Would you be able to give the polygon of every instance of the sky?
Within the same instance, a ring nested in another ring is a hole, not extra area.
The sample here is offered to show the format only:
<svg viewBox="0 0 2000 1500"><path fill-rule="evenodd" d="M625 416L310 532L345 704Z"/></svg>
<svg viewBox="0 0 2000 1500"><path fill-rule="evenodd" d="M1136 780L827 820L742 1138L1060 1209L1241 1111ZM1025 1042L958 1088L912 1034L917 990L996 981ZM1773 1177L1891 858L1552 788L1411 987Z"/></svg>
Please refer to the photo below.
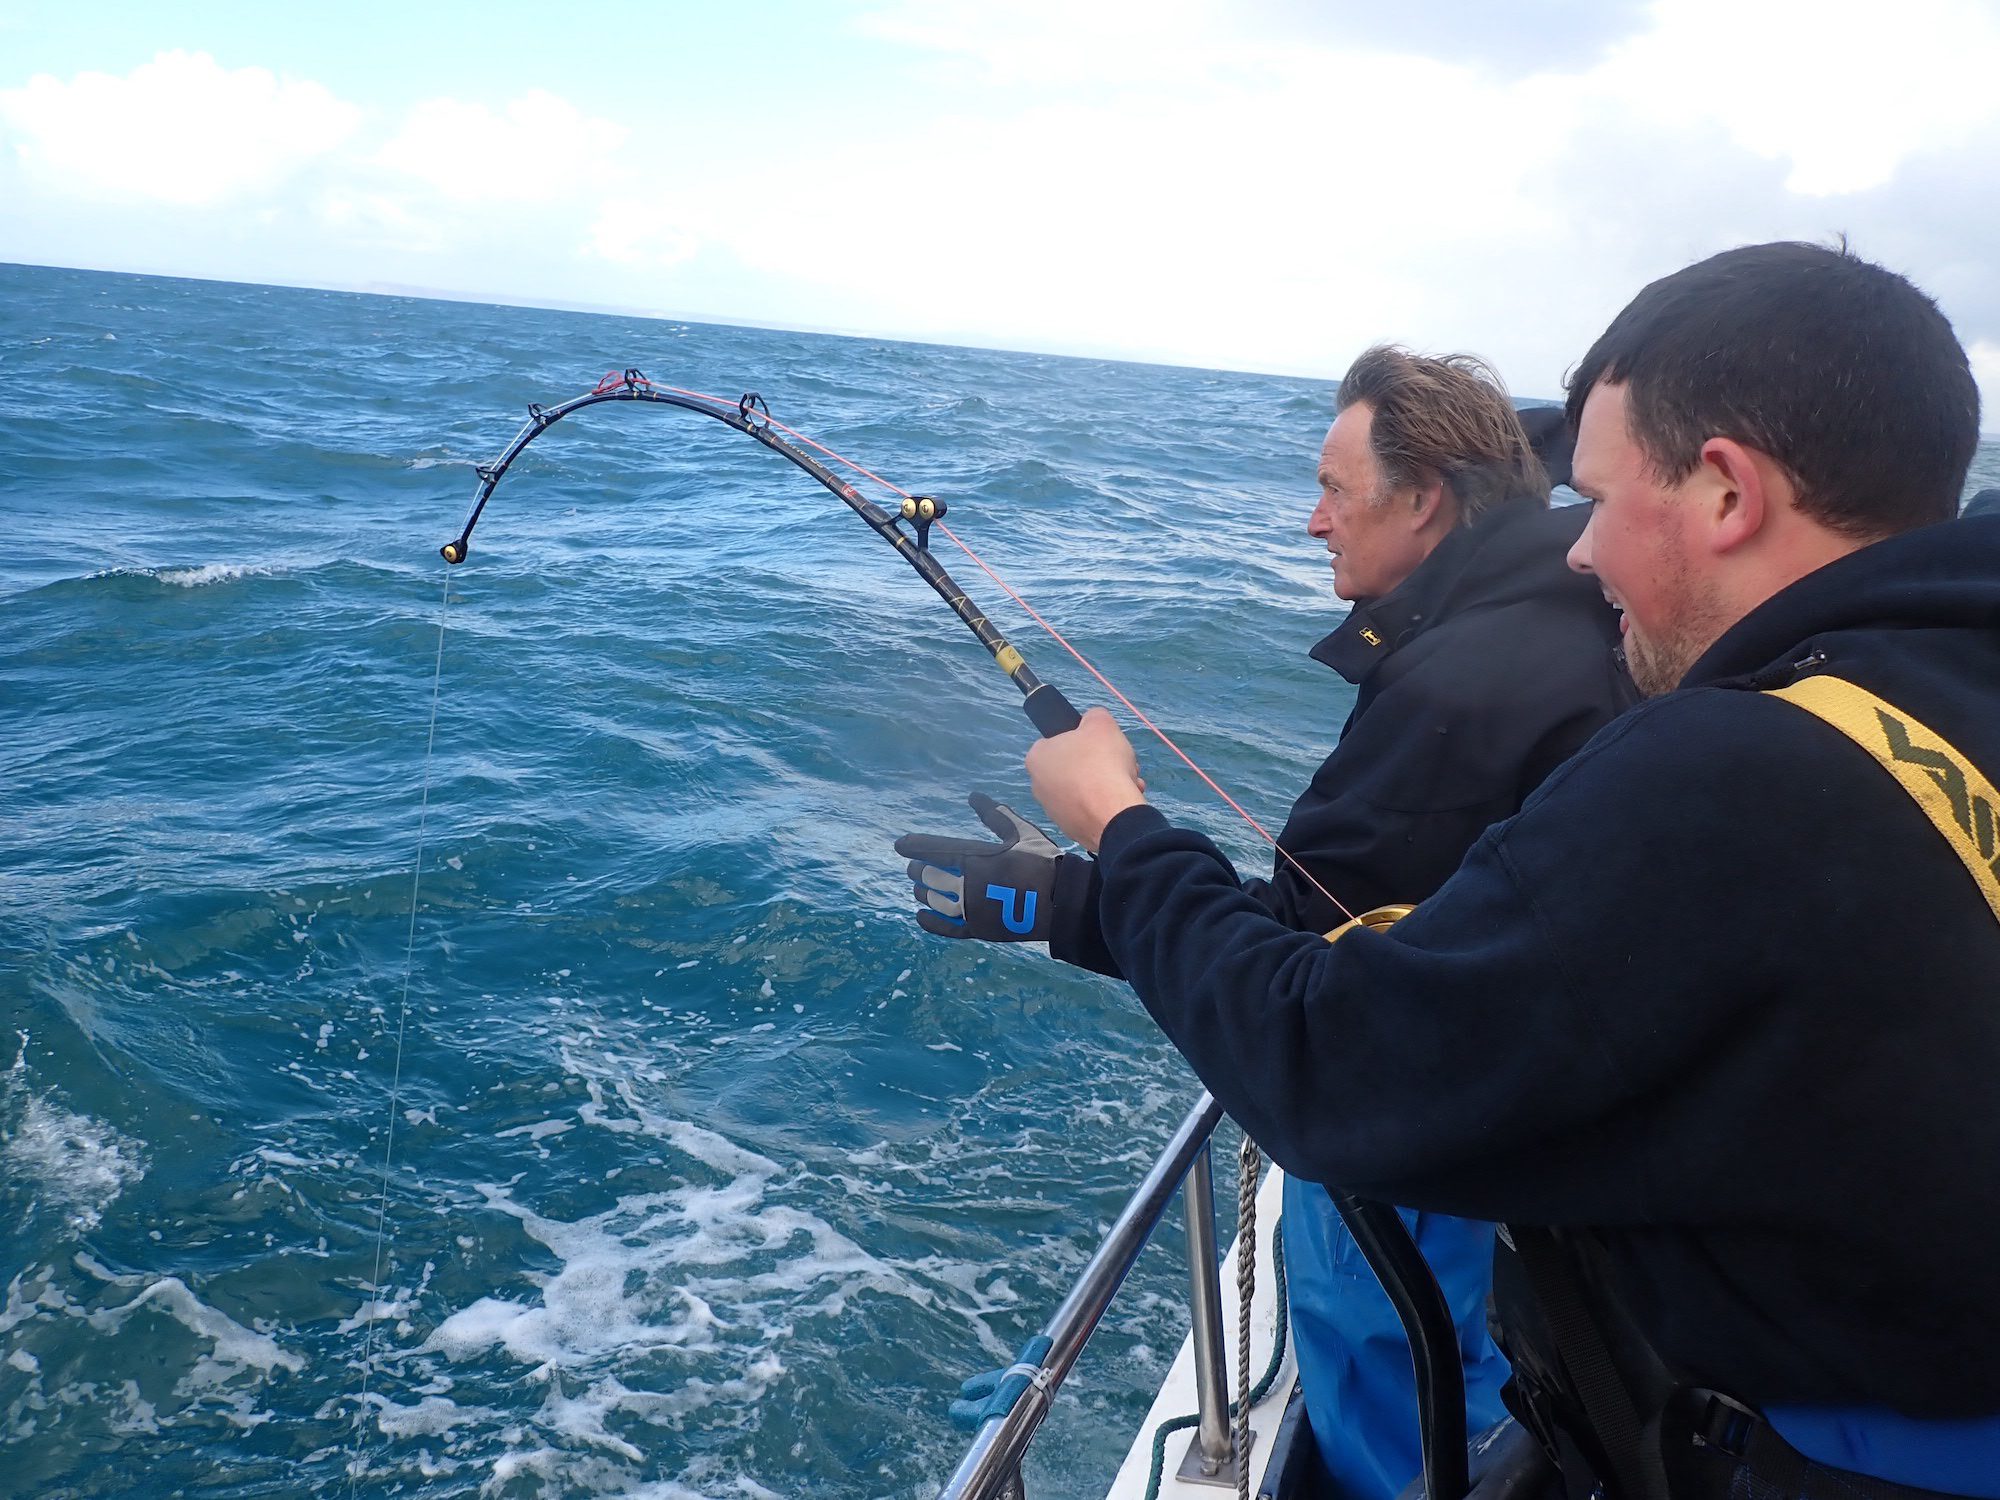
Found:
<svg viewBox="0 0 2000 1500"><path fill-rule="evenodd" d="M350 1L342 7L0 0L0 261L473 298L1331 377L1374 341L1485 355L1519 396L1558 397L1564 372L1642 284L1719 248L1773 238L1833 239L1908 274L1938 299L1972 354L1992 430L2000 430L2000 0L1400 0L781 0L588 6Z"/></svg>

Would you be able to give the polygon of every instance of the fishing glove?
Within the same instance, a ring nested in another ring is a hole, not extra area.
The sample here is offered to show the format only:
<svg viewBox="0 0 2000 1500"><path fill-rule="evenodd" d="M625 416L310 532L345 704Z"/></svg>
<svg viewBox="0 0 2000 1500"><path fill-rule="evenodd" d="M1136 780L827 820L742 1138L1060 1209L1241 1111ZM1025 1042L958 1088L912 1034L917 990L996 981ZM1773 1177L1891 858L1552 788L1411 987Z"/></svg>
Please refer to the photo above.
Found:
<svg viewBox="0 0 2000 1500"><path fill-rule="evenodd" d="M1059 863L1065 857L1040 829L982 793L973 792L967 800L982 822L1002 839L1000 843L907 833L895 841L895 851L909 860L908 871L919 907L916 920L923 929L940 936L1009 942L1048 941L1053 924L1055 888Z"/></svg>

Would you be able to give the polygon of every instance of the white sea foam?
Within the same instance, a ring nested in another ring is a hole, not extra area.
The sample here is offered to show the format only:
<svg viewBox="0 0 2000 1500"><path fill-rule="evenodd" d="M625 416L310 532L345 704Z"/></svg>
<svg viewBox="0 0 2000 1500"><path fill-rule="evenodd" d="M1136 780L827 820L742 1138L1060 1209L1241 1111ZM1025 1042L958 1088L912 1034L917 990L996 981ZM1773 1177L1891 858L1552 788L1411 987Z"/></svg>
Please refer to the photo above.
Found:
<svg viewBox="0 0 2000 1500"><path fill-rule="evenodd" d="M167 1276L148 1281L144 1275L115 1275L87 1255L78 1254L75 1263L97 1279L119 1287L140 1286L138 1293L123 1304L91 1311L85 1319L97 1331L116 1335L136 1313L151 1307L167 1315L212 1346L177 1383L176 1393L186 1395L219 1387L246 1371L255 1370L267 1376L279 1369L295 1373L305 1368L304 1358L282 1348L274 1338L247 1328L197 1297L179 1277Z"/></svg>
<svg viewBox="0 0 2000 1500"><path fill-rule="evenodd" d="M0 1328L13 1347L6 1364L27 1377L28 1389L21 1399L31 1411L89 1403L116 1436L155 1435L185 1409L196 1406L242 1432L273 1420L274 1413L258 1405L263 1386L276 1374L303 1371L307 1362L268 1334L246 1327L199 1297L179 1277L116 1273L80 1252L70 1259L83 1278L65 1288L61 1271L46 1265L16 1274L7 1287ZM62 1349L64 1369L71 1367L75 1345L65 1334L35 1334L22 1326L35 1323L87 1329L104 1337L112 1360L130 1361L117 1350L142 1351L147 1364L179 1371L169 1395L154 1387L144 1395L136 1379L78 1380L54 1389L44 1389L47 1350ZM162 1338L161 1323L176 1324L191 1338ZM142 1325L134 1343L126 1341L126 1329L135 1322ZM6 1430L11 1440L25 1431L17 1422ZM28 1347L38 1342L44 1347L40 1359ZM94 1282L103 1296L89 1294Z"/></svg>
<svg viewBox="0 0 2000 1500"><path fill-rule="evenodd" d="M38 1204L65 1217L74 1229L82 1231L97 1227L105 1210L127 1187L145 1177L146 1166L143 1144L104 1122L66 1108L28 1086L26 1068L27 1035L20 1032L21 1050L0 1088L0 1159L7 1181L28 1186Z"/></svg>
<svg viewBox="0 0 2000 1500"><path fill-rule="evenodd" d="M740 1496L744 1500L781 1500L777 1494L744 1475L736 1475L701 1488L694 1488L678 1480L659 1480L621 1491L616 1500L716 1500L723 1496Z"/></svg>
<svg viewBox="0 0 2000 1500"><path fill-rule="evenodd" d="M684 1180L669 1190L625 1195L601 1211L568 1221L535 1211L516 1184L481 1186L488 1207L513 1219L554 1258L555 1269L534 1276L534 1288L481 1297L444 1318L415 1352L455 1364L503 1357L550 1386L524 1441L493 1461L487 1493L535 1480L574 1493L600 1490L660 1497L762 1494L720 1474L712 1491L695 1475L634 1490L636 1466L653 1446L634 1427L679 1427L712 1410L710 1421L751 1413L788 1372L781 1350L806 1320L836 1320L856 1295L885 1295L932 1307L943 1284L953 1307L981 1321L995 1299L958 1293L952 1277L901 1268L868 1252L817 1215L781 1200L788 1178L780 1164L710 1129L650 1108L632 1082L632 1069L597 1051L597 1067L615 1069L608 1077L583 1076L589 1098L576 1110L580 1123L615 1136L663 1144ZM662 1362L685 1362L684 1374L661 1381ZM581 1037L565 1061L580 1067ZM1006 1347L988 1336L998 1358Z"/></svg>
<svg viewBox="0 0 2000 1500"><path fill-rule="evenodd" d="M247 578L278 576L281 570L262 565L210 563L183 567L113 567L83 575L85 581L112 578L144 578L169 586L190 589Z"/></svg>
<svg viewBox="0 0 2000 1500"><path fill-rule="evenodd" d="M1016 1311L1016 1294L991 1268L934 1256L901 1263L867 1251L802 1200L799 1170L655 1105L671 1091L673 1071L651 1046L621 1056L603 1016L569 1013L557 1042L562 1069L587 1094L571 1114L510 1127L506 1136L539 1144L577 1124L620 1157L605 1180L644 1166L663 1169L667 1186L598 1199L597 1211L549 1213L528 1178L479 1186L487 1213L503 1215L546 1253L531 1257L542 1269L514 1277L457 1306L402 1349L403 1368L436 1376L435 1386L400 1394L442 1397L454 1382L488 1381L497 1362L546 1387L538 1410L491 1442L506 1413L480 1423L442 1399L379 1409L383 1421L465 1465L484 1467L482 1493L498 1496L524 1490L635 1496L641 1500L762 1499L770 1494L731 1464L688 1467L666 1481L642 1479L646 1459L660 1448L647 1430L748 1423L790 1376L789 1351L837 1338L856 1300L895 1299L964 1319L990 1357L1003 1361L1012 1350L987 1324ZM593 1144L571 1133L572 1150L586 1154Z"/></svg>
<svg viewBox="0 0 2000 1500"><path fill-rule="evenodd" d="M337 1325L336 1332L342 1334L352 1333L373 1322L400 1322L408 1317L412 1311L412 1302L406 1297L399 1296L388 1299L372 1299L361 1306L354 1315L344 1319Z"/></svg>
<svg viewBox="0 0 2000 1500"><path fill-rule="evenodd" d="M52 1285L48 1270L43 1267L33 1281L27 1281L28 1272L17 1273L8 1284L6 1306L0 1310L0 1334L4 1334L44 1312L59 1313L71 1305L66 1295Z"/></svg>
<svg viewBox="0 0 2000 1500"><path fill-rule="evenodd" d="M456 1427L479 1423L499 1424L504 1418L502 1413L486 1407L460 1406L447 1397L427 1396L410 1406L400 1405L376 1393L371 1393L367 1401L376 1408L376 1425L383 1436L393 1438L449 1436Z"/></svg>
<svg viewBox="0 0 2000 1500"><path fill-rule="evenodd" d="M769 1199L779 1165L709 1129L647 1109L624 1079L611 1086L619 1104L612 1104L600 1082L585 1080L592 1097L577 1110L584 1123L616 1133L654 1136L723 1179L621 1198L610 1209L579 1220L546 1219L498 1185L479 1188L490 1207L513 1218L559 1260L561 1269L543 1278L538 1301L486 1297L443 1320L427 1346L457 1361L497 1348L523 1364L569 1369L646 1350L741 1350L755 1358L775 1358L763 1344L805 1316L837 1316L858 1293L895 1296L927 1308L939 1301L927 1282L941 1282L963 1293L951 1303L989 1339L985 1314L1013 1302L1007 1291L978 1293L967 1272L962 1289L945 1263L902 1268L878 1258L811 1212ZM775 1377L752 1362L741 1377L753 1383ZM720 1386L703 1386L703 1402L726 1395Z"/></svg>
<svg viewBox="0 0 2000 1500"><path fill-rule="evenodd" d="M630 1474L626 1466L607 1459L583 1458L565 1449L545 1446L508 1452L494 1461L491 1474L480 1490L482 1497L523 1493L586 1494L594 1495L616 1493ZM524 1479L539 1481L539 1485L523 1490L515 1482Z"/></svg>
<svg viewBox="0 0 2000 1500"><path fill-rule="evenodd" d="M189 589L251 577L272 577L272 568L260 566L212 563L184 568L163 568L150 573L161 583Z"/></svg>
<svg viewBox="0 0 2000 1500"><path fill-rule="evenodd" d="M567 1120L546 1120L541 1122L520 1126L496 1132L495 1139L524 1136L538 1143L546 1137L566 1133L574 1129L576 1122Z"/></svg>

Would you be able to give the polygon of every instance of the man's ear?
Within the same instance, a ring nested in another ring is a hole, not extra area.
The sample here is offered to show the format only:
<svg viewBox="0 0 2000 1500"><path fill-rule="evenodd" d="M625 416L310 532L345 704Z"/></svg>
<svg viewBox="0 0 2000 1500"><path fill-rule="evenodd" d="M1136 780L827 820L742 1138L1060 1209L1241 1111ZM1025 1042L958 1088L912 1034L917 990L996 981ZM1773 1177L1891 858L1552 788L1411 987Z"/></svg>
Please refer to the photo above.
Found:
<svg viewBox="0 0 2000 1500"><path fill-rule="evenodd" d="M1756 539L1774 519L1774 506L1784 502L1782 475L1769 458L1732 439L1717 437L1705 441L1700 454L1699 516L1705 529L1708 549L1716 555L1731 553Z"/></svg>
<svg viewBox="0 0 2000 1500"><path fill-rule="evenodd" d="M1446 515L1455 502L1447 489L1441 476L1430 475L1411 488L1411 531L1420 531Z"/></svg>

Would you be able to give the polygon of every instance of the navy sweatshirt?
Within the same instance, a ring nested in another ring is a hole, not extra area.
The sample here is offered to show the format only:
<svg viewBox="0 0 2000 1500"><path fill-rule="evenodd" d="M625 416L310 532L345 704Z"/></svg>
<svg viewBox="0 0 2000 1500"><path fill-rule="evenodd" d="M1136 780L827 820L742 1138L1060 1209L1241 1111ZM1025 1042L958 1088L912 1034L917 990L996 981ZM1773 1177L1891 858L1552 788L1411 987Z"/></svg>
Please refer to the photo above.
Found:
<svg viewBox="0 0 2000 1500"><path fill-rule="evenodd" d="M2000 1413L2000 925L1939 832L1871 756L1804 710L1758 692L1819 670L1846 677L1929 725L2000 783L2000 518L1952 522L1873 544L1795 583L1738 623L1696 664L1682 688L1619 718L1478 843L1443 889L1389 933L1354 932L1334 946L1272 918L1209 841L1140 806L1112 820L1101 847L1103 937L1141 999L1219 1100L1287 1171L1420 1209L1596 1230L1642 1327L1685 1373L1754 1402L1878 1405L1929 1417Z"/></svg>
<svg viewBox="0 0 2000 1500"><path fill-rule="evenodd" d="M1539 497L1515 500L1446 536L1401 586L1381 599L1361 602L1310 654L1360 688L1337 744L1295 804L1278 840L1348 911L1339 911L1287 861L1276 859L1272 877L1246 886L1275 917L1294 928L1324 933L1352 914L1390 903L1421 901L1442 886L1485 827L1517 811L1529 792L1635 698L1616 657L1616 620L1594 582L1569 570L1564 558L1588 516L1583 505L1551 511ZM1102 878L1087 857L1065 856L1058 870L1051 954L1059 959L1117 976L1096 917Z"/></svg>

